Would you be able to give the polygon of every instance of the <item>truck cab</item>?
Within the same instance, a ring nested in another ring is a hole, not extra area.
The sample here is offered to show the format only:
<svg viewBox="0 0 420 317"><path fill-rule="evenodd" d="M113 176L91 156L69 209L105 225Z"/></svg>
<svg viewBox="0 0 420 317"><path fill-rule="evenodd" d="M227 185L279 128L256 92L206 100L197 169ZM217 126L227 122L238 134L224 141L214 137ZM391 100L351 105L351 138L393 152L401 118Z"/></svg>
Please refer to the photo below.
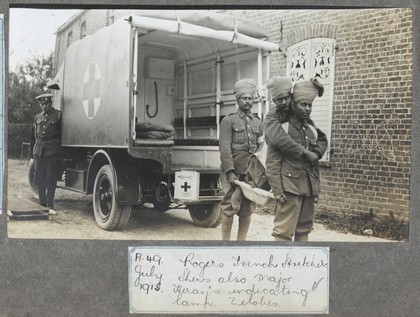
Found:
<svg viewBox="0 0 420 317"><path fill-rule="evenodd" d="M254 23L226 15L205 11L185 11L163 10L159 11L139 11L72 44L67 50L65 60L56 77L48 85L55 90L55 107L62 112L63 180L59 186L92 195L95 218L98 226L106 230L117 230L125 227L130 217L132 206L150 203L160 212L181 205L187 208L195 224L204 227L214 227L220 223L221 211L218 205L223 195L220 183L219 125L224 116L236 111L236 102L233 90L234 83L241 78L254 78L262 92L255 102L253 111L261 117L268 110L269 102L263 86L270 74L270 53L279 49L278 45L267 41L268 37L263 29ZM30 177L31 186L36 190Z"/></svg>

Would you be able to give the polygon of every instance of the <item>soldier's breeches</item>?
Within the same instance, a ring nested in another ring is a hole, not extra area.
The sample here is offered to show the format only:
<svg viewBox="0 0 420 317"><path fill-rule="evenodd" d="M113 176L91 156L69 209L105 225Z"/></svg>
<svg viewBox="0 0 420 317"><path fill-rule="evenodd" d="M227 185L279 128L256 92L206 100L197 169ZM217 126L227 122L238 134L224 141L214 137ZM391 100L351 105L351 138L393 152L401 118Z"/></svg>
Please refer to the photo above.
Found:
<svg viewBox="0 0 420 317"><path fill-rule="evenodd" d="M245 198L239 186L232 186L227 180L224 173L222 173L221 178L222 186L225 194L220 204L222 211L222 240L230 240L230 237L234 214L239 216L239 222L237 240L243 241L246 240L247 233L251 222L251 215L255 210L255 203ZM240 180L244 180L244 176L241 175Z"/></svg>
<svg viewBox="0 0 420 317"><path fill-rule="evenodd" d="M227 181L226 177L222 176L224 173L221 174L221 179L223 190L225 194L220 204L220 208L221 207L224 214L228 216L232 216L237 215L241 217L245 217L252 214L255 210L255 203L245 198L239 186L233 186ZM242 180L242 176L240 179Z"/></svg>
<svg viewBox="0 0 420 317"><path fill-rule="evenodd" d="M294 235L296 241L306 241L313 227L314 211L314 197L305 197L292 194L286 192L287 201L282 204L276 203L275 207L274 226L272 234L276 240L283 241L291 241Z"/></svg>

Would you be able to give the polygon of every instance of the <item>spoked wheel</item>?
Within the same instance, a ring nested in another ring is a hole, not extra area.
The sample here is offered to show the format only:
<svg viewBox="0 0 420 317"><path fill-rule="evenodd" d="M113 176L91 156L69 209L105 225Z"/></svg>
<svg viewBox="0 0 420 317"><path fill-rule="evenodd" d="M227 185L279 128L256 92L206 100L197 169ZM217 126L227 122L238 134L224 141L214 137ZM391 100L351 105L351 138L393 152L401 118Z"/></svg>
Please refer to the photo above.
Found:
<svg viewBox="0 0 420 317"><path fill-rule="evenodd" d="M127 224L131 214L132 206L125 206L118 204L115 199L115 187L113 172L110 165L104 165L99 171L96 177L94 185L94 193L93 200L94 214L97 225L104 230L122 230Z"/></svg>
<svg viewBox="0 0 420 317"><path fill-rule="evenodd" d="M189 211L190 215L194 222L197 226L209 228L212 227L217 227L221 223L222 213L219 204L207 204L205 205L193 205L189 206Z"/></svg>
<svg viewBox="0 0 420 317"><path fill-rule="evenodd" d="M38 188L34 181L35 171L35 164L33 159L31 159L29 163L27 176L29 185L30 185L31 192L34 198L39 199L38 190Z"/></svg>

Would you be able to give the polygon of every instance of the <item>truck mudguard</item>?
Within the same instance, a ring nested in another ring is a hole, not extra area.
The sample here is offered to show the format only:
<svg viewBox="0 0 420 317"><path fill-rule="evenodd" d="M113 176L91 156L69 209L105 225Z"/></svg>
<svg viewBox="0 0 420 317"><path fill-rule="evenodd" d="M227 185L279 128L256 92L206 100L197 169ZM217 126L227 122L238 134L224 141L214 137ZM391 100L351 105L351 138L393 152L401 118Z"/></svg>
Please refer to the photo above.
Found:
<svg viewBox="0 0 420 317"><path fill-rule="evenodd" d="M98 150L93 156L89 166L87 178L87 194L92 194L96 176L100 168L108 163L114 172L114 178L115 198L117 203L123 205L134 205L142 203L143 199L140 181L137 171L137 169L133 164L126 150L122 149L116 150Z"/></svg>

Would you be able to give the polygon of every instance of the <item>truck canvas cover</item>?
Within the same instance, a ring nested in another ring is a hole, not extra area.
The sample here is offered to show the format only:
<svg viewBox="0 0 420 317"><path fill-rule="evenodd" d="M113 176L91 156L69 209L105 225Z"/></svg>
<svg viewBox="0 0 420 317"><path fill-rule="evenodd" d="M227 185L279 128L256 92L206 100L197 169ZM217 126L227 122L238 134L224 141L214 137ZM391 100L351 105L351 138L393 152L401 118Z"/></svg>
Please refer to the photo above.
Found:
<svg viewBox="0 0 420 317"><path fill-rule="evenodd" d="M170 10L153 11L145 10L143 11L137 11L134 15L130 17L130 22L145 33L154 30L159 30L193 36L206 37L244 45L251 46L269 51L275 51L279 50L279 46L273 43L267 42L268 36L264 30L257 24L247 20L230 16L207 11L190 11L186 10L182 11Z"/></svg>
<svg viewBox="0 0 420 317"><path fill-rule="evenodd" d="M51 88L61 90L58 95L63 113L62 134L62 146L104 147L128 147L132 131L133 103L133 67L136 63L136 54L133 50L134 31L151 47L161 47L171 52L178 63L217 54L220 52L232 50L240 46L249 47L266 51L279 50L279 45L267 41L268 36L263 29L255 23L231 16L207 11L143 10L134 12L131 16L118 20L110 26L100 29L94 34L75 42L68 47L64 62L56 76L48 85ZM200 40L187 42L187 38ZM178 45L183 45L173 50ZM171 38L171 34L177 37Z"/></svg>

